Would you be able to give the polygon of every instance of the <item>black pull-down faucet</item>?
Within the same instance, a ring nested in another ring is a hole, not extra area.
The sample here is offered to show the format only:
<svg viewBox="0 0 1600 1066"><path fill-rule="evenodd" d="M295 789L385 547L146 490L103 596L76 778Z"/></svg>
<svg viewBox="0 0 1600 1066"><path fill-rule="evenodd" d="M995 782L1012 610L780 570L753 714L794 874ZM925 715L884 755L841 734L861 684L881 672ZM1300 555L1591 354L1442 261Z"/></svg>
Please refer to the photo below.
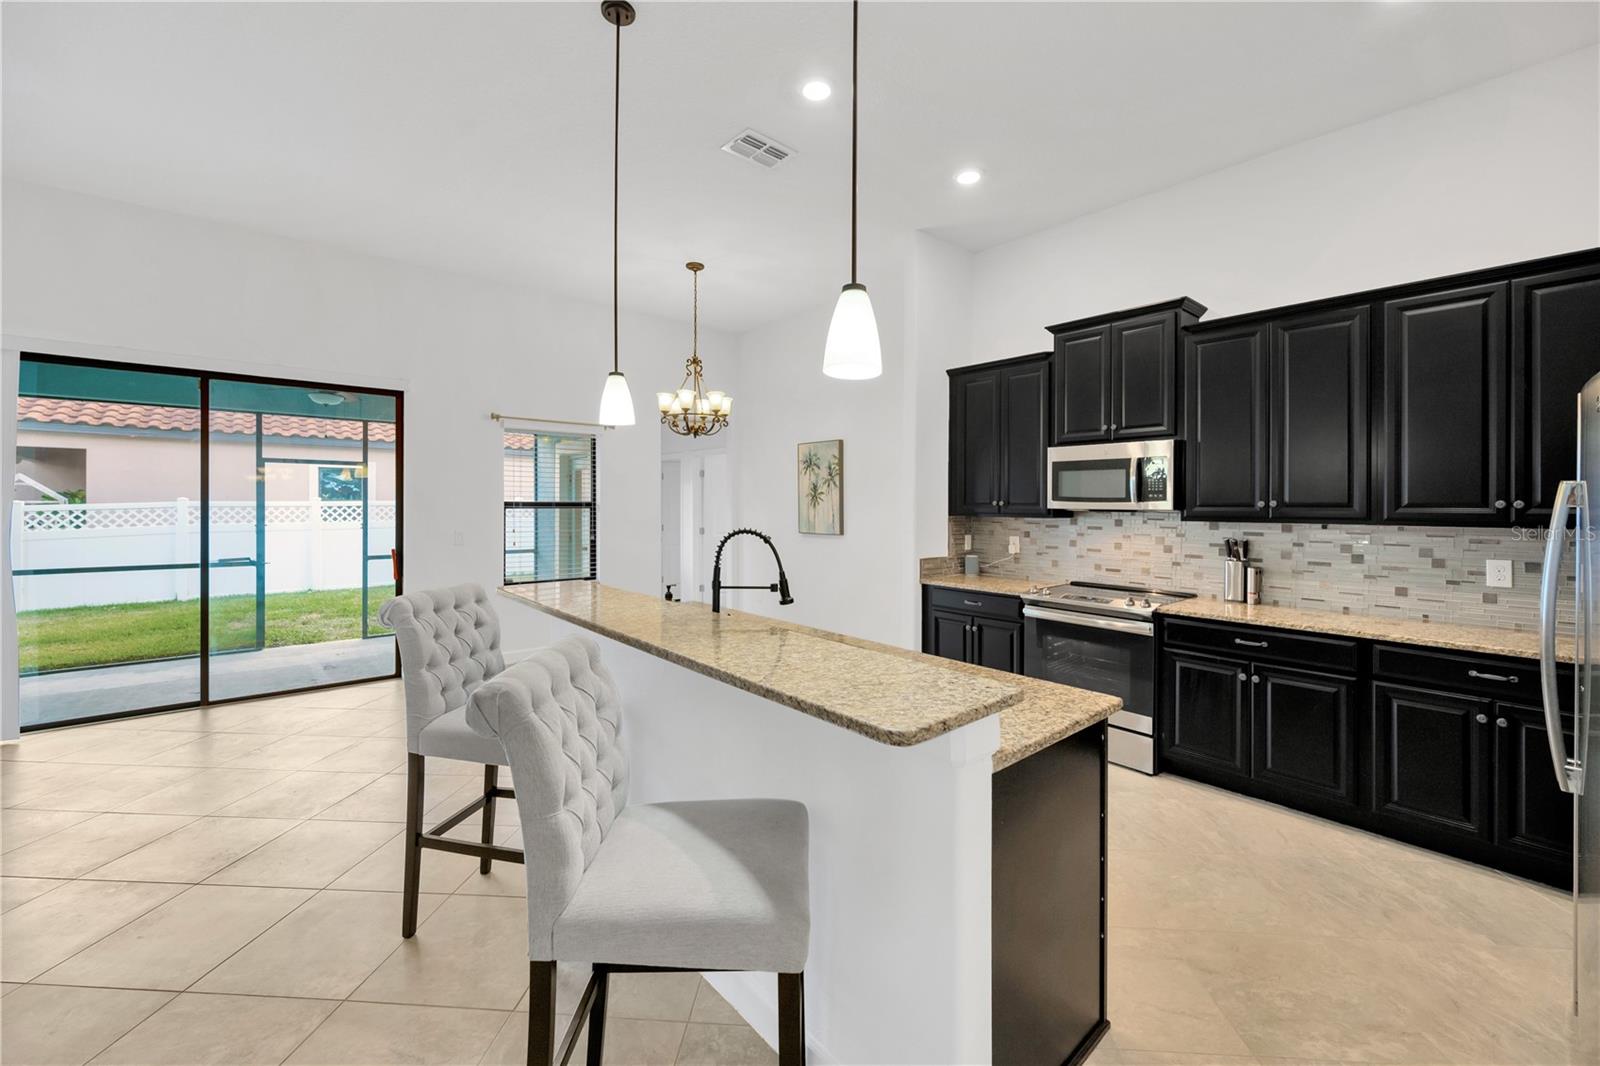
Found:
<svg viewBox="0 0 1600 1066"><path fill-rule="evenodd" d="M749 528L740 528L732 531L721 539L715 552L712 585L712 611L720 614L720 596L722 589L762 589L779 593L779 605L793 604L786 575L776 547L769 536L757 530ZM772 552L778 567L778 582L768 585L724 585L721 580L721 561L723 550L728 541L739 535L752 535L763 541Z"/></svg>

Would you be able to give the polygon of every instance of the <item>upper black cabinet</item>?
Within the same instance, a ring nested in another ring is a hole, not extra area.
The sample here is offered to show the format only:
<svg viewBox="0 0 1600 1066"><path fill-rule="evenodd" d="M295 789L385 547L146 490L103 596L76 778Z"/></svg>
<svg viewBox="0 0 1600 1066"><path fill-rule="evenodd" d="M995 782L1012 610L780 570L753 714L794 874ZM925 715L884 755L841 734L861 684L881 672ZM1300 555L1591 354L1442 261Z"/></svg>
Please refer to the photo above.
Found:
<svg viewBox="0 0 1600 1066"><path fill-rule="evenodd" d="M951 514L990 514L1043 515L1046 511L1045 456L1050 430L1050 353L1039 353L1020 359L951 371L949 466L950 477L949 506Z"/></svg>
<svg viewBox="0 0 1600 1066"><path fill-rule="evenodd" d="M1499 282L1389 300L1383 304L1382 402L1384 417L1383 473L1380 517L1389 521L1480 524L1510 521L1508 424L1507 283Z"/></svg>
<svg viewBox="0 0 1600 1066"><path fill-rule="evenodd" d="M1206 308L1188 298L1049 327L1055 339L1052 363L1055 386L1053 440L1058 444L1167 437L1179 434L1179 339L1183 328L1194 323Z"/></svg>
<svg viewBox="0 0 1600 1066"><path fill-rule="evenodd" d="M1511 287L1511 486L1513 521L1548 521L1558 481L1574 476L1576 449L1576 394L1600 366L1600 264L1515 279Z"/></svg>
<svg viewBox="0 0 1600 1066"><path fill-rule="evenodd" d="M1369 311L1366 304L1304 313L1272 320L1192 330L1186 344L1185 366L1188 415L1186 515L1193 518L1362 520L1368 513L1368 359Z"/></svg>

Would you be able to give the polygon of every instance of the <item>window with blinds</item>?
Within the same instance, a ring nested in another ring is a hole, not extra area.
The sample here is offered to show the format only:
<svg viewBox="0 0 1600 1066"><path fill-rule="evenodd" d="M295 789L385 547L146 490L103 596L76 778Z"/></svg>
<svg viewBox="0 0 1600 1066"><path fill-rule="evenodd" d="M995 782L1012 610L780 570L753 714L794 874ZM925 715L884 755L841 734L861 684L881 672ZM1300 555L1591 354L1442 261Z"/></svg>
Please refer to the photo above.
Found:
<svg viewBox="0 0 1600 1066"><path fill-rule="evenodd" d="M506 584L566 580L587 580L596 577L596 520L595 493L596 439L593 435L507 430L504 435L503 462L504 496L504 580Z"/></svg>

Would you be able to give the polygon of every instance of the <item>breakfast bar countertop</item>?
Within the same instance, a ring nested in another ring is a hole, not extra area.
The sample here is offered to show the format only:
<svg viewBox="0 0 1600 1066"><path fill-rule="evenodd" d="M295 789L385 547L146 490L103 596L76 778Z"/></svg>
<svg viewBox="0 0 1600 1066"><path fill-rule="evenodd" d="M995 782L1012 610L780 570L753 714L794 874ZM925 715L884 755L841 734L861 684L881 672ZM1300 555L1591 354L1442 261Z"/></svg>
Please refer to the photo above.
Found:
<svg viewBox="0 0 1600 1066"><path fill-rule="evenodd" d="M593 582L558 582L501 587L502 594L566 621L885 744L903 746L921 743L998 712L1002 741L992 760L995 772L1109 717L1121 704L1115 697L942 659L918 652L742 612L712 613L706 604L674 602Z"/></svg>

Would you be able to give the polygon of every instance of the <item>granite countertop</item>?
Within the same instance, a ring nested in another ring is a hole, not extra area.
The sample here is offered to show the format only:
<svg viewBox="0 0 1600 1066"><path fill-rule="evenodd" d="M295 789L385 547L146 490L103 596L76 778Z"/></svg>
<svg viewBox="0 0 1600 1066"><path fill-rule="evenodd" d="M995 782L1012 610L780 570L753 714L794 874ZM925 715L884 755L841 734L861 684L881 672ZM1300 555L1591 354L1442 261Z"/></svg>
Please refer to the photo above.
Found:
<svg viewBox="0 0 1600 1066"><path fill-rule="evenodd" d="M1523 630L1360 614L1349 614L1306 608L1241 604L1201 596L1158 608L1158 613L1169 616L1233 622L1252 625L1522 659L1539 658L1539 633ZM998 575L968 576L956 573L923 574L923 585L1018 596L1039 586L1029 579ZM1569 638L1558 646L1558 658L1564 662L1575 662L1574 646Z"/></svg>
<svg viewBox="0 0 1600 1066"><path fill-rule="evenodd" d="M1121 704L1117 699L1079 689L1042 682L744 612L712 613L706 604L674 602L593 582L561 582L503 587L502 594L560 618L734 686L889 745L906 746L921 743L999 711L1002 743L993 760L996 771L1107 717Z"/></svg>
<svg viewBox="0 0 1600 1066"><path fill-rule="evenodd" d="M1161 607L1158 612L1170 616L1234 622L1261 626L1515 658L1536 660L1539 656L1539 633L1492 627L1353 614L1289 607L1244 604L1199 597ZM1573 644L1567 640L1557 647L1558 658L1567 663L1575 660Z"/></svg>

